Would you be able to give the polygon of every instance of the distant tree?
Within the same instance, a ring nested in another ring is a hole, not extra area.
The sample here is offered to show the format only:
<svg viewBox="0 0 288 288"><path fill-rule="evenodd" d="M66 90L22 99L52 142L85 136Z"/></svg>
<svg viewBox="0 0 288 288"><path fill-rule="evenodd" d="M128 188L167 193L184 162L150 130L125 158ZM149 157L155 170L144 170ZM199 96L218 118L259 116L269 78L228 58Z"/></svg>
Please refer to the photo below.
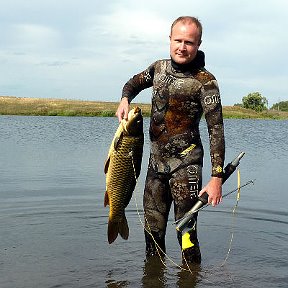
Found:
<svg viewBox="0 0 288 288"><path fill-rule="evenodd" d="M260 112L264 110L267 110L268 102L266 98L262 96L259 92L253 92L255 93L251 93L246 96L242 98L243 107L248 109L252 109L258 112Z"/></svg>
<svg viewBox="0 0 288 288"><path fill-rule="evenodd" d="M282 101L278 103L272 105L271 109L273 110L286 111L288 112L288 101Z"/></svg>

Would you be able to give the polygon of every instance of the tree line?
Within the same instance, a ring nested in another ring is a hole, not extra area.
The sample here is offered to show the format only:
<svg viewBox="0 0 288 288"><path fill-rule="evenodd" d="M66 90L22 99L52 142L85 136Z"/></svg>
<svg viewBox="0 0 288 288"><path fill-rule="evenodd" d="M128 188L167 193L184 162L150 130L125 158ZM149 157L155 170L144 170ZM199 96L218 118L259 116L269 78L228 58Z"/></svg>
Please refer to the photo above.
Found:
<svg viewBox="0 0 288 288"><path fill-rule="evenodd" d="M258 92L252 92L254 93L250 93L242 98L242 104L236 104L233 106L241 106L241 107L254 110L258 112L261 112L265 110L268 110L268 100ZM282 101L272 105L271 109L273 110L284 111L288 112L288 101Z"/></svg>

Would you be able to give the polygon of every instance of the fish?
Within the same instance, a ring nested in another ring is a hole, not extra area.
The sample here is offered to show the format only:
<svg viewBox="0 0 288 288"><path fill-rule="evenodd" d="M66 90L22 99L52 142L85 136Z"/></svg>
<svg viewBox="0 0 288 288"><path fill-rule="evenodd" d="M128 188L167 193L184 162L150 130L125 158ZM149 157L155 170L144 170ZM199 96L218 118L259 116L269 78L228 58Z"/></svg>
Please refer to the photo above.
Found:
<svg viewBox="0 0 288 288"><path fill-rule="evenodd" d="M137 106L129 111L127 120L124 119L120 122L112 141L104 167L104 172L106 175L106 189L104 199L104 207L109 206L108 229L107 234L109 244L113 243L119 234L123 239L127 240L129 236L129 229L127 219L125 215L125 210L131 199L140 173L143 153L144 138L143 127L143 118L141 109Z"/></svg>

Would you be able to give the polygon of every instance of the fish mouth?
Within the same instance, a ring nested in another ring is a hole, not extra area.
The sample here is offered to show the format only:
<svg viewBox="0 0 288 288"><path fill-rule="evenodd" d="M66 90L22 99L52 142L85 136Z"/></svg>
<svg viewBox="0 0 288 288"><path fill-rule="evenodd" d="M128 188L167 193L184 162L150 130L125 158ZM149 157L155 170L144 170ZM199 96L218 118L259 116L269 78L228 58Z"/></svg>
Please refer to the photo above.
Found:
<svg viewBox="0 0 288 288"><path fill-rule="evenodd" d="M141 114L141 108L137 106L137 107L134 108L130 110L130 112L128 114L128 121L133 120L131 119L138 116L138 114Z"/></svg>
<svg viewBox="0 0 288 288"><path fill-rule="evenodd" d="M131 122L138 121L140 117L141 119L142 117L142 113L141 108L139 108L138 106L136 107L131 110L130 111L128 114L128 119L127 124L128 126L130 121Z"/></svg>
<svg viewBox="0 0 288 288"><path fill-rule="evenodd" d="M125 128L126 132L130 135L139 135L143 133L143 118L141 108L140 108L137 106L129 112L128 116L128 120L126 123Z"/></svg>

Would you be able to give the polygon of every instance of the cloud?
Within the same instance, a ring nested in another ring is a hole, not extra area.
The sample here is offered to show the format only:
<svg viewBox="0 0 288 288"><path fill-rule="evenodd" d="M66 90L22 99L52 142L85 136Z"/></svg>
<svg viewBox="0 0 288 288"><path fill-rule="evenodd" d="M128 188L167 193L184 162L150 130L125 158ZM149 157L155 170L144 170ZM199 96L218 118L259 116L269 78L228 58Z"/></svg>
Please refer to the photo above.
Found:
<svg viewBox="0 0 288 288"><path fill-rule="evenodd" d="M115 58L120 59L120 61L136 61L143 60L142 56L145 54L155 54L152 56L157 57L160 52L167 51L169 27L170 23L166 20L155 13L147 11L119 8L120 9L115 9L109 14L105 14L101 16L97 15L92 15L87 19L85 21L85 26L82 32L81 41L82 45L91 51L96 51L102 55L106 55ZM163 33L165 30L167 33Z"/></svg>
<svg viewBox="0 0 288 288"><path fill-rule="evenodd" d="M48 1L30 0L10 0L2 3L0 13L0 31L1 35L0 50L0 94L20 96L77 98L113 101L119 100L123 84L134 74L143 70L157 59L169 57L169 35L171 22L180 15L194 15L199 17L204 27L202 48L206 55L206 67L217 77L222 93L222 104L227 105L234 105L250 92L259 91L272 103L287 98L285 86L288 66L286 54L288 43L285 30L288 25L288 3L284 0L251 1L247 0L232 1L228 0L183 0L180 4L174 1L152 0L141 1L123 0L104 1L52 0ZM150 92L144 92L136 100L150 101Z"/></svg>
<svg viewBox="0 0 288 288"><path fill-rule="evenodd" d="M61 41L61 36L59 32L54 29L46 26L26 23L19 24L15 24L10 27L9 39L5 39L10 43L10 47L18 51L29 52L43 52L47 53L49 51L54 50L58 48Z"/></svg>

